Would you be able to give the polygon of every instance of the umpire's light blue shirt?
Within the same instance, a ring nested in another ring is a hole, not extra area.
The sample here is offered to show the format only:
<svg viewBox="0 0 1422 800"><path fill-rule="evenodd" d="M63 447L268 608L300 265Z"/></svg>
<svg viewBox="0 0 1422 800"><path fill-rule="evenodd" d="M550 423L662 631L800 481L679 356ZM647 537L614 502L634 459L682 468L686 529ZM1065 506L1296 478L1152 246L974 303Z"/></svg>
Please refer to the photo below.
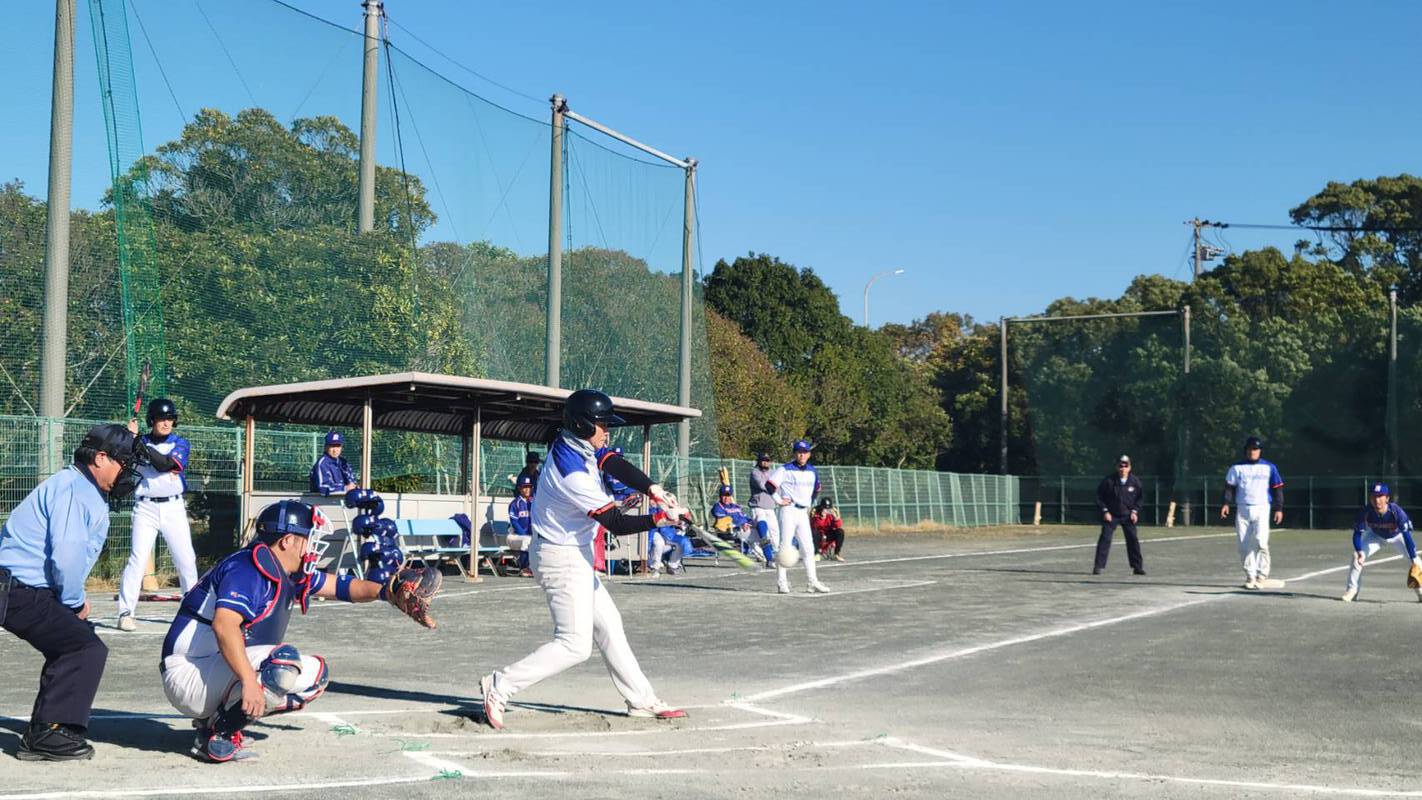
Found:
<svg viewBox="0 0 1422 800"><path fill-rule="evenodd" d="M72 608L82 607L86 599L84 584L104 545L110 525L108 502L96 483L79 467L72 465L42 482L12 511L0 532L0 566L10 570L14 580L32 587L52 589L63 604Z"/></svg>

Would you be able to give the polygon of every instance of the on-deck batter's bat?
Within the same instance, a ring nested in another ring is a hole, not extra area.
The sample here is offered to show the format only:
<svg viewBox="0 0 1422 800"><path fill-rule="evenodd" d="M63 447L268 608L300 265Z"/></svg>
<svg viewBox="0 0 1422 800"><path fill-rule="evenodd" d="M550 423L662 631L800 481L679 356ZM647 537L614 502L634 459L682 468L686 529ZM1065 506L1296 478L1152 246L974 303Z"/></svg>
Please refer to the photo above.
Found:
<svg viewBox="0 0 1422 800"><path fill-rule="evenodd" d="M145 359L140 373L138 389L133 409L133 417L137 419L141 409L148 389L152 374L151 359Z"/></svg>
<svg viewBox="0 0 1422 800"><path fill-rule="evenodd" d="M743 570L748 571L759 571L759 567L754 560L744 554L737 547L718 536L692 523L687 522L687 529L690 533L707 542L716 550L719 555L727 557Z"/></svg>

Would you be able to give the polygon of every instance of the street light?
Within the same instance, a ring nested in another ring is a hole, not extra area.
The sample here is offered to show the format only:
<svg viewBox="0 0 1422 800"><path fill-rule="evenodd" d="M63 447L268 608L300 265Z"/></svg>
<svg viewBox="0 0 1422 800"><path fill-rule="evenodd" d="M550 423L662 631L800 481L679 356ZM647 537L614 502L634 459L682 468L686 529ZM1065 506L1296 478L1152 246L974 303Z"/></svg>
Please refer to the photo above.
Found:
<svg viewBox="0 0 1422 800"><path fill-rule="evenodd" d="M901 268L896 270L882 272L871 277L865 285L863 303L864 303L863 316L864 326L869 328L869 290L873 283L882 278L887 277L901 275L906 271Z"/></svg>

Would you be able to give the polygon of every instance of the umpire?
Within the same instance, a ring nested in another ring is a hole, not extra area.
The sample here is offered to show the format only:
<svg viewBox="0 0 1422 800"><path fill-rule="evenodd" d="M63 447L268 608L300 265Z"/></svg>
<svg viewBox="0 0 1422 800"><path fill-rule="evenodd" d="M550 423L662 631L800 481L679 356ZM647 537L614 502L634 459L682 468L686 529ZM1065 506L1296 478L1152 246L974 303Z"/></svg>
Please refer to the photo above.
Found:
<svg viewBox="0 0 1422 800"><path fill-rule="evenodd" d="M39 691L16 757L28 761L89 759L94 751L85 739L92 706L106 663L107 650L88 621L90 607L85 594L85 582L104 545L109 529L109 494L131 466L135 450L135 436L122 425L103 424L89 430L74 453L73 464L43 481L11 512L0 533L0 626L27 642L45 657ZM133 480L123 482L132 492Z"/></svg>
<svg viewBox="0 0 1422 800"><path fill-rule="evenodd" d="M1145 575L1136 524L1142 491L1142 484L1131 472L1131 461L1127 455L1122 455L1118 460L1115 472L1104 477L1097 490L1098 506L1102 514L1102 526L1096 549L1093 574L1101 574L1106 566L1115 529L1119 523L1124 533L1129 563L1135 575Z"/></svg>

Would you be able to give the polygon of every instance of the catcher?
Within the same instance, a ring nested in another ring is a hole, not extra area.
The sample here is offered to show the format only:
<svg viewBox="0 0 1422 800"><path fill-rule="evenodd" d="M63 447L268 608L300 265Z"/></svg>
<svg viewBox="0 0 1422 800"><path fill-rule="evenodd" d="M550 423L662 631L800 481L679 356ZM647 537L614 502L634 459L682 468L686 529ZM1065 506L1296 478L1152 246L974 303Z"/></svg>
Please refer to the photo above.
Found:
<svg viewBox="0 0 1422 800"><path fill-rule="evenodd" d="M293 604L299 603L304 615L311 596L350 602L388 601L425 627L435 628L428 603L443 582L436 569L402 569L384 584L314 570L328 543L321 540L332 528L318 509L299 501L283 500L264 508L257 519L254 543L230 555L203 576L186 595L164 641L160 665L165 694L176 710L193 719L198 734L192 753L209 762L225 762L254 756L243 748L242 730L258 717L301 709L325 692L330 672L321 656L303 654L284 640Z"/></svg>
<svg viewBox="0 0 1422 800"><path fill-rule="evenodd" d="M1386 483L1375 483L1370 487L1370 504L1359 512L1353 534L1354 555L1345 591L1341 598L1344 602L1351 602L1357 597L1360 587L1362 571L1367 558L1378 551L1385 544L1391 544L1410 560L1406 584L1417 592L1418 598L1422 602L1422 559L1418 558L1412 534L1412 525L1406 512L1397 504L1390 502L1390 489Z"/></svg>

